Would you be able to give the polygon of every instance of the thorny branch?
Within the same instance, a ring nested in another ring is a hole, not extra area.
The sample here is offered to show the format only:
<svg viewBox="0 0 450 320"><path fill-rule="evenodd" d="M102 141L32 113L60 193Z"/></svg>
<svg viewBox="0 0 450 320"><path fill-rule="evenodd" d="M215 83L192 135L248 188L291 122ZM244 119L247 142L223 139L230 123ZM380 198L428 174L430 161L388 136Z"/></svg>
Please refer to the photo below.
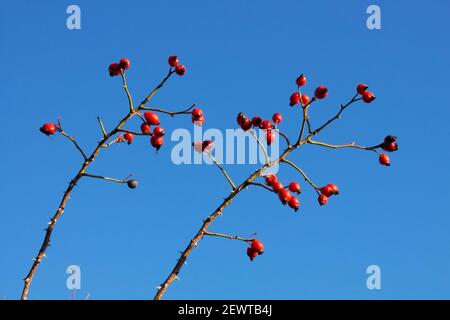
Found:
<svg viewBox="0 0 450 320"><path fill-rule="evenodd" d="M254 185L262 187L268 190L270 189L262 184L254 182L255 179L263 175L263 172L269 168L281 162L284 162L292 166L303 175L306 181L318 192L317 188L301 169L292 162L286 159L289 154L304 144L323 129L338 118L343 111L351 104L359 100L356 95L345 105L341 105L341 108L337 115L329 120L320 127L314 131L309 133L306 138L302 138L307 118L306 106L302 107L303 113L303 117L299 137L296 143L287 147L277 159L268 162L255 171L238 186L226 197L216 210L213 211L203 222L203 223L195 235L190 241L185 249L182 251L180 256L172 270L162 284L157 287L157 291L154 297L155 300L160 300L174 280L179 279L179 274L194 248L198 247L198 242L202 240L205 235L207 235L209 226L213 223L218 216L222 215L223 210L227 207L240 192L250 185ZM310 103L315 100L313 99Z"/></svg>
<svg viewBox="0 0 450 320"><path fill-rule="evenodd" d="M30 269L27 275L24 279L24 286L22 291L21 300L27 300L31 284L39 266L45 256L51 240L51 236L55 226L61 216L64 212L66 205L72 191L82 177L86 176L119 182L120 180L87 174L86 170L98 155L102 148L108 147L113 143L117 142L120 137L109 142L107 141L121 131L123 126L144 107L172 75L174 71L170 70L166 76L151 92L140 104L136 111L133 107L131 97L126 84L124 72L122 75L123 83L129 102L130 110L108 134L106 132L102 123L99 117L97 119L102 130L103 136L90 156L88 158L74 138L68 135L61 129L58 131L64 136L71 140L83 156L84 161L80 169L72 179L69 184L64 193L57 210L48 223L43 241L37 255L34 259ZM181 114L176 112L172 112L160 109L153 109L153 111L169 114Z"/></svg>

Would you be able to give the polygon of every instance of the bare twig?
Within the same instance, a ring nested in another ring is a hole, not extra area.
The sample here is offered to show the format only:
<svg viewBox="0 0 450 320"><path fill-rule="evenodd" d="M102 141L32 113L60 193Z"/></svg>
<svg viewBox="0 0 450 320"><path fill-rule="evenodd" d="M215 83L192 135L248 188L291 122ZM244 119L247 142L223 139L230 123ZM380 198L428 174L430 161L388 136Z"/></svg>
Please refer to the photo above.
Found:
<svg viewBox="0 0 450 320"><path fill-rule="evenodd" d="M103 124L100 117L98 115L97 119L99 123L103 136L103 137L107 136L107 134Z"/></svg>
<svg viewBox="0 0 450 320"><path fill-rule="evenodd" d="M288 147L291 146L290 141L287 135L282 132L279 130L278 131L279 135L283 137L284 138L286 142Z"/></svg>
<svg viewBox="0 0 450 320"><path fill-rule="evenodd" d="M145 107L143 106L139 107L139 110L153 111L156 112L167 114L171 116L173 116L181 114L190 114L191 109L193 109L194 108L196 104L195 103L189 107L188 108L181 111L175 111L177 112L170 111L163 109L157 108Z"/></svg>
<svg viewBox="0 0 450 320"><path fill-rule="evenodd" d="M206 230L203 234L208 236L221 237L226 238L232 240L238 240L246 242L250 242L254 239L240 237L238 236L234 236L218 233L211 232L207 231Z"/></svg>
<svg viewBox="0 0 450 320"><path fill-rule="evenodd" d="M212 161L220 170L223 174L231 186L233 191L234 190L236 189L236 187L235 185L226 171L223 167L223 166L219 164L217 160L215 159L210 151L206 151L209 157Z"/></svg>
<svg viewBox="0 0 450 320"><path fill-rule="evenodd" d="M336 115L331 118L318 128L313 131L312 134L313 136L316 135L331 123L336 120L339 119L343 111L349 106L353 103L362 99L363 98L358 98L358 94L355 94L351 100L344 105L341 104L341 105L340 109Z"/></svg>
<svg viewBox="0 0 450 320"><path fill-rule="evenodd" d="M273 189L268 186L265 185L261 183L251 182L249 182L248 185L252 185L261 187L271 192L276 192Z"/></svg>
<svg viewBox="0 0 450 320"><path fill-rule="evenodd" d="M251 128L250 132L253 137L254 137L258 144L261 149L262 149L265 156L265 160L267 164L268 162L269 164L270 160L268 153L266 149L257 136L254 130L252 129Z"/></svg>
<svg viewBox="0 0 450 320"><path fill-rule="evenodd" d="M77 149L81 154L83 156L84 160L87 160L87 157L85 153L78 143L77 142L74 137L69 136L65 131L61 130L59 130L59 133L73 142L73 143Z"/></svg>
<svg viewBox="0 0 450 320"><path fill-rule="evenodd" d="M121 179L117 179L103 176L90 174L86 173L83 173L82 175L87 177L99 179L115 182L120 183L127 183L129 179L132 175L131 174L126 177L127 178Z"/></svg>
<svg viewBox="0 0 450 320"><path fill-rule="evenodd" d="M308 182L316 191L319 189L307 176L302 169L299 168L299 167L289 160L285 159L283 159L280 161L288 164L299 172L300 172L306 182Z"/></svg>
<svg viewBox="0 0 450 320"><path fill-rule="evenodd" d="M145 133L132 131L123 129L119 129L118 132L129 133L134 134L132 135L143 136L153 136L153 133Z"/></svg>
<svg viewBox="0 0 450 320"><path fill-rule="evenodd" d="M125 71L122 71L121 74L122 81L123 85L123 89L125 90L129 104L129 112L132 113L134 112L134 108L131 95L130 93L127 85Z"/></svg>

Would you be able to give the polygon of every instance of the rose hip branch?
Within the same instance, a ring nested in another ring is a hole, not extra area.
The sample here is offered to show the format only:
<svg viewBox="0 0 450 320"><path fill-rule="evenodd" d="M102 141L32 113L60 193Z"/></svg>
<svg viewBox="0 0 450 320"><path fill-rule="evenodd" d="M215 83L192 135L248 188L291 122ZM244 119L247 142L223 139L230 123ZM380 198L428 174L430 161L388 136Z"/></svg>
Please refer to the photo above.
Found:
<svg viewBox="0 0 450 320"><path fill-rule="evenodd" d="M277 112L269 120L258 115L249 118L241 111L236 118L240 128L251 133L266 156L266 162L239 184L235 184L226 169L213 156L214 144L212 140L197 141L192 144L195 152L207 154L215 165L222 173L231 187L231 191L219 206L207 217L181 254L175 265L163 283L159 286L154 299L161 299L168 288L178 276L186 261L199 242L206 236L237 240L245 244L247 256L253 261L264 252L264 246L261 240L210 232L208 228L241 191L246 190L251 186L256 186L265 191L276 194L282 204L287 205L296 212L301 208L299 197L302 193L301 184L294 179L284 185L281 178L268 171L272 166L283 163L293 168L298 175L318 196L317 200L320 206L326 205L331 197L339 194L339 189L335 183L317 184L296 164L287 158L291 153L306 144L335 149L352 148L377 153L379 164L390 166L390 160L386 153L380 153L379 148L392 153L398 149L396 136L387 135L382 142L371 147L360 146L354 142L346 144L334 145L312 139L334 121L341 118L341 115L346 108L360 100L368 104L375 100L375 96L364 83L356 86L356 94L345 104L341 106L336 114L316 129L312 130L310 112L312 107L329 95L328 87L318 85L311 98L300 90L307 84L307 77L302 73L296 80L296 90L290 97L289 104L295 113L300 109L300 124L295 144L291 145L289 137L281 132L279 127L283 120L281 113ZM165 129L161 125L158 113L173 116L187 114L191 116L191 121L198 126L204 126L205 118L203 110L193 105L181 111L169 111L164 109L145 106L174 73L180 76L185 75L186 69L179 61L178 56L170 56L168 60L170 67L168 74L162 80L138 106L134 106L132 97L126 81L125 71L131 67L130 59L125 58L109 66L110 77L121 76L123 88L127 97L129 111L111 131L107 132L100 118L97 118L102 134L102 138L90 156L87 155L76 140L62 129L60 120L56 123L45 123L39 130L47 136L58 133L70 140L83 157L84 161L80 169L69 184L56 212L48 223L43 242L29 272L24 280L22 299L27 299L31 283L42 260L50 244L50 240L54 227L63 213L71 192L81 178L85 177L125 184L132 189L138 187L138 181L131 178L119 179L87 173L88 168L100 151L117 143L133 144L135 138L148 136L151 146L158 151L164 144ZM255 134L255 130L262 130L265 135L267 146L280 136L286 141L287 147L276 159L271 160L264 145ZM138 130L129 130L123 128L135 115L142 121Z"/></svg>
<svg viewBox="0 0 450 320"><path fill-rule="evenodd" d="M154 300L160 300L174 280L179 279L179 273L193 250L205 236L218 236L233 240L239 240L249 244L246 252L251 261L263 253L263 243L256 239L249 239L208 232L208 228L240 192L253 185L276 194L283 205L288 204L296 213L299 209L301 203L295 194L299 195L302 191L299 183L295 181L290 182L286 188L274 173L265 173L272 166L281 163L287 164L294 168L318 195L318 202L320 206L326 205L330 197L339 194L339 189L336 184L330 183L320 187L313 183L301 168L286 158L289 154L305 144L310 144L334 149L345 148L353 148L363 150L372 151L380 155L379 160L380 164L389 166L390 162L388 155L378 152L378 147L389 152L398 150L396 136L386 136L383 142L372 147L359 146L355 143L340 145L333 145L311 140L330 124L341 117L342 112L353 103L361 100L368 104L375 100L375 95L368 90L368 86L360 83L356 88L357 93L345 105L341 105L338 113L316 129L312 130L308 112L313 102L324 99L328 96L328 87L320 86L315 89L312 100L306 94L302 94L300 88L307 84L306 75L302 74L296 79L297 91L290 96L290 107L299 106L302 110L302 120L297 141L294 145L290 145L290 139L286 135L279 133L287 142L287 147L278 158L272 161L269 160L265 149L258 139L254 131L250 131L266 154L266 163L254 172L236 188L229 175L222 166L218 166L233 187L231 192L218 207L203 222L200 228L184 250L166 279L158 288ZM243 131L256 130L264 130L266 134L266 142L269 146L276 137L275 130L281 122L283 118L280 113L275 113L272 117L272 121L263 119L259 114L251 118L240 112L237 117L237 123ZM206 148L202 148L205 142L195 142L197 152L205 152ZM207 140L208 154L210 154L213 147L212 141ZM259 178L264 178L265 184L253 181ZM309 128L307 136L303 139L305 127Z"/></svg>

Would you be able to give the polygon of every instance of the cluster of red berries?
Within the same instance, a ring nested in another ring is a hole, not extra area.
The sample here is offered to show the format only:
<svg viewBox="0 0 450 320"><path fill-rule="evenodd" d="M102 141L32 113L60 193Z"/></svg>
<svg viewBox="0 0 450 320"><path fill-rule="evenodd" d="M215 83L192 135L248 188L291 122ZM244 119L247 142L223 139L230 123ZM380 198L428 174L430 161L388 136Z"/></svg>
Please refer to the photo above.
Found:
<svg viewBox="0 0 450 320"><path fill-rule="evenodd" d="M130 68L131 63L129 59L127 58L123 58L118 62L120 63L114 63L110 64L108 70L109 70L109 74L111 77L120 75L124 69L125 70L126 70Z"/></svg>
<svg viewBox="0 0 450 320"><path fill-rule="evenodd" d="M300 194L302 190L298 182L292 182L286 187L280 182L275 174L271 173L265 177L265 181L268 186L272 187L273 191L278 194L278 196L283 205L287 204L296 212L298 211L300 203L297 197L291 194L291 192L295 193Z"/></svg>
<svg viewBox="0 0 450 320"><path fill-rule="evenodd" d="M360 94L362 98L363 101L367 103L370 103L376 99L375 95L370 91L368 90L368 86L365 84L362 83L358 85L356 89L358 94Z"/></svg>
<svg viewBox="0 0 450 320"><path fill-rule="evenodd" d="M318 198L318 203L319 201L320 206L326 205L328 202L328 198L332 196L333 195L337 195L339 194L339 190L337 186L334 184L328 184L318 189L320 192L321 193Z"/></svg>
<svg viewBox="0 0 450 320"><path fill-rule="evenodd" d="M266 141L269 146L275 139L275 134L272 130L282 121L282 116L280 113L276 113L272 116L272 120L275 124L275 125L269 120L264 120L259 116L254 116L251 121L247 116L240 112L237 117L237 122L242 130L246 131L252 128L252 127L261 129L266 131Z"/></svg>
<svg viewBox="0 0 450 320"><path fill-rule="evenodd" d="M300 89L299 91L293 93L290 97L290 103L289 103L291 107L300 104L304 106L308 105L311 101L311 100L308 95L300 93ZM313 100L318 99L323 99L327 97L328 95L328 91L327 87L323 86L318 86L315 90ZM296 83L299 89L304 86L307 82L307 77L303 74L302 74L296 79Z"/></svg>
<svg viewBox="0 0 450 320"><path fill-rule="evenodd" d="M264 246L262 242L258 240L254 239L249 243L250 245L247 249L247 254L251 261L253 261L258 255L262 255L264 252Z"/></svg>
<svg viewBox="0 0 450 320"><path fill-rule="evenodd" d="M174 68L175 73L180 76L181 76L185 75L186 71L185 65L179 64L179 61L178 56L174 55L170 55L168 59L168 62L171 67Z"/></svg>
<svg viewBox="0 0 450 320"><path fill-rule="evenodd" d="M397 137L395 136L389 135L385 137L383 143L379 146L384 150L389 152L393 152L398 150ZM379 160L380 164L387 166L390 166L390 159L388 155L383 153L379 155Z"/></svg>

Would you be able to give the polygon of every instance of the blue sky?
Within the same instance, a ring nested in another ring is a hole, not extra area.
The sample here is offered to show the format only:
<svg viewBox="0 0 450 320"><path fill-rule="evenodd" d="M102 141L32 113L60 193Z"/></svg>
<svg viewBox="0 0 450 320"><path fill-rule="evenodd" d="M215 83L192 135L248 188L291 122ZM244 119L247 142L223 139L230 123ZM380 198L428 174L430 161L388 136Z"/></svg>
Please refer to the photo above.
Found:
<svg viewBox="0 0 450 320"><path fill-rule="evenodd" d="M247 236L255 232L266 245L266 253L250 264L242 242L207 237L192 255L176 283L167 291L167 299L266 298L270 299L351 298L450 298L450 200L449 177L449 81L448 2L369 1L169 1L76 1L81 9L82 29L70 31L66 27L68 1L9 1L1 7L0 55L2 63L2 110L0 208L0 298L18 299L23 279L42 240L44 226L56 209L66 185L82 163L73 146L61 137L47 138L37 131L41 124L61 116L65 129L79 140L86 150L91 151L101 135L95 118L100 115L108 129L127 111L127 103L118 78L111 79L106 72L108 64L127 55L133 62L127 78L136 101L145 96L167 71L167 56L176 52L189 70L184 78L173 78L154 100L151 106L177 109L196 102L206 111L206 128L233 129L237 112L270 117L275 111L284 114L283 130L292 136L297 132L297 110L289 108L288 100L299 72L307 74L309 81L306 91L310 94L319 83L329 86L330 97L314 106L311 117L314 127L329 117L351 96L357 83L367 82L378 97L372 105L358 104L321 135L320 140L338 144L353 141L367 145L377 144L387 133L399 136L400 151L391 155L392 167L378 166L375 154L353 150L331 150L309 145L291 157L319 184L335 182L343 191L325 207L317 206L315 193L304 184L299 215L282 206L274 196L260 189L243 191L212 227L211 231ZM65 286L67 265L78 264L82 271L82 287L77 294L78 299L90 294L92 299L149 299L173 266L178 255L206 217L230 190L217 168L205 165L174 166L170 159L170 142L156 155L143 138L131 146L119 145L104 151L92 166L89 172L121 178L133 171L141 186L134 191L115 183L85 179L78 184L53 235L53 244L32 285L30 299L69 299L71 293ZM382 267L382 290L366 289L366 267L373 264ZM366 29L367 5L379 4L382 15L382 30ZM187 117L161 117L167 130L193 127ZM226 167L236 182L245 179L255 166L233 165ZM302 180L288 167L280 172L282 181Z"/></svg>

